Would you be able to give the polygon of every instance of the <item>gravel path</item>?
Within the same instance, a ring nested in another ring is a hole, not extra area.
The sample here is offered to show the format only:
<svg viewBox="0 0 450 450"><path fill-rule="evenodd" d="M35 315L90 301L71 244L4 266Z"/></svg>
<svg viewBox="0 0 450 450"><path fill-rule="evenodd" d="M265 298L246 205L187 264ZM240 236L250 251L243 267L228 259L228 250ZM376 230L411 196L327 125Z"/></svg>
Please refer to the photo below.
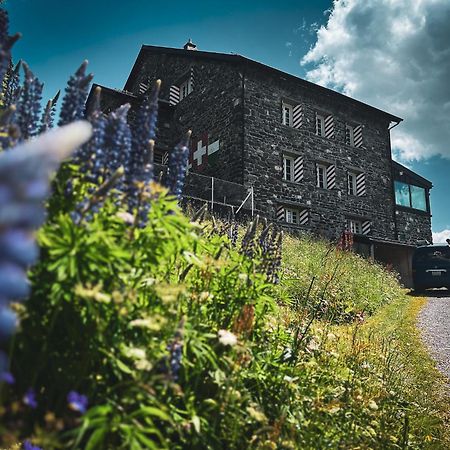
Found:
<svg viewBox="0 0 450 450"><path fill-rule="evenodd" d="M418 318L418 323L423 340L430 350L430 352L436 361L438 369L450 379L450 297L437 295L429 297L427 303L422 310ZM444 292L448 295L447 291Z"/></svg>

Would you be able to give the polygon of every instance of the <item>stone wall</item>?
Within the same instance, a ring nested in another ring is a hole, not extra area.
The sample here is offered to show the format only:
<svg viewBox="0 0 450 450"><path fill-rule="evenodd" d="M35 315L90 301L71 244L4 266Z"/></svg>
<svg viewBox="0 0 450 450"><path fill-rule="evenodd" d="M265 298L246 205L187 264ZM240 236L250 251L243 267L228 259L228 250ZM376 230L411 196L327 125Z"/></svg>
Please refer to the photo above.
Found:
<svg viewBox="0 0 450 450"><path fill-rule="evenodd" d="M209 61L197 58L191 53L185 56L161 53L149 54L145 57L133 85L128 88L134 93L138 95L140 83L152 84L157 79L162 79L161 98L169 101L170 85L177 85L193 71L193 91L173 108L173 116L170 128L171 141L163 143L170 147L175 145L181 135L189 129L192 130L191 153L195 152L199 140L202 146L219 141L219 151L212 157L203 157L201 166L196 165L198 160L193 162L192 171L234 182L242 183L243 179L242 144L243 137L242 116L242 81L235 66L219 61Z"/></svg>
<svg viewBox="0 0 450 450"><path fill-rule="evenodd" d="M432 243L431 223L431 217L428 213L419 211L410 211L405 208L398 208L396 212L398 237L401 242L407 243L413 245L417 245L417 242L424 239L431 243Z"/></svg>
<svg viewBox="0 0 450 450"><path fill-rule="evenodd" d="M363 220L372 220L370 235L395 240L393 220L394 212L390 158L389 122L386 116L347 104L345 100L311 87L306 87L294 79L249 68L245 75L245 185L255 185L256 202L260 208L275 218L277 203L281 201L287 205L296 205L310 210L309 223L303 228L311 228L329 237L335 237L340 234L348 216ZM304 179L298 183L283 181L282 158L284 153L304 156ZM336 188L331 190L316 188L315 164L321 161L336 165ZM303 105L303 127L297 129L281 124L282 100ZM349 169L360 170L366 174L366 195L359 197L347 195L347 173ZM315 135L315 112L330 114L334 117L334 139L329 139ZM345 123L363 124L363 149L345 145Z"/></svg>

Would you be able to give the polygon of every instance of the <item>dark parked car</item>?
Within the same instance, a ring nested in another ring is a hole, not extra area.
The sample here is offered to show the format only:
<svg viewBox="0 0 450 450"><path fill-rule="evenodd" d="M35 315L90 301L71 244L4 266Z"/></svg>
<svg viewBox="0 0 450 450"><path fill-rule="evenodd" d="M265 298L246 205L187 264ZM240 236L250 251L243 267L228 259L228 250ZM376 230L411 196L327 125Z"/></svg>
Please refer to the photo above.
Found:
<svg viewBox="0 0 450 450"><path fill-rule="evenodd" d="M417 292L428 288L436 288L445 287L450 290L450 245L437 244L439 245L430 245L418 247L415 250L412 261L412 268L414 288Z"/></svg>

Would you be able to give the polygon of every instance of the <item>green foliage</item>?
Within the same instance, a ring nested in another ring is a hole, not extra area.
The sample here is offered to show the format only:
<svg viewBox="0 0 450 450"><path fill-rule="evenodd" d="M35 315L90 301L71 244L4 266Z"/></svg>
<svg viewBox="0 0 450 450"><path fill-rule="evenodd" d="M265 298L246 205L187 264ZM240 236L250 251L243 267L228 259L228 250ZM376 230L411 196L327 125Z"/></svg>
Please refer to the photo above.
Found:
<svg viewBox="0 0 450 450"><path fill-rule="evenodd" d="M306 235L300 238L286 236L284 243L283 259L284 263L283 276L283 295L288 296L295 306L319 318L323 318L336 323L350 322L359 317L372 314L381 306L388 303L402 295L395 273L389 273L379 265L350 252L339 250L329 243L324 241L319 241Z"/></svg>
<svg viewBox="0 0 450 450"><path fill-rule="evenodd" d="M392 298L404 296L392 275L348 252L338 252L325 244L308 239L284 238L285 264L280 286L269 284L265 273L260 273L263 255L256 249L250 258L237 251L225 234L215 232L218 223L190 223L164 189L152 184L150 217L145 228L136 228L118 200L107 200L98 214L76 226L67 211L56 209L38 235L42 250L41 261L30 273L34 291L22 314L22 330L15 337L12 359L17 386L3 390L5 422L0 431L4 443L31 436L42 448L101 449L209 449L426 448L431 438L427 432L414 425L415 406L408 395L402 376L404 363L397 342L365 323L359 311L375 312ZM90 408L84 415L68 410L66 396L72 389L89 396ZM32 412L19 403L22 395L31 386L37 391L38 408ZM342 279L344 270L352 272L348 278L358 286L348 287ZM363 283L379 281L362 295ZM332 299L322 311L315 307L326 299ZM310 289L311 279L318 283Z"/></svg>

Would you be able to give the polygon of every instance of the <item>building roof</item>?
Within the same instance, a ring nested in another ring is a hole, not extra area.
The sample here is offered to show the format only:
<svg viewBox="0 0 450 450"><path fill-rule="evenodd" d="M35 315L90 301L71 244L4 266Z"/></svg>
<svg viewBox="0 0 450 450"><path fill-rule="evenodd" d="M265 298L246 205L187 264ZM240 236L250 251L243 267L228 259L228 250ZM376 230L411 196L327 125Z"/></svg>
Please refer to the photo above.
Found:
<svg viewBox="0 0 450 450"><path fill-rule="evenodd" d="M117 106L127 103L133 104L142 100L142 96L138 96L128 91L124 90L110 88L93 82L88 97L86 101L86 109L88 109L93 99L94 94L96 87L100 87L104 96L106 96L109 100L113 99L117 102ZM160 108L164 111L168 110L172 108L168 101L162 99L158 99L158 103Z"/></svg>
<svg viewBox="0 0 450 450"><path fill-rule="evenodd" d="M195 51L176 48L155 46L143 45L142 46L125 85L124 90L130 89L137 75L143 59L148 54L169 54L181 56L186 56L197 59L206 59L227 62L242 65L250 65L265 71L270 72L293 79L307 88L319 90L326 95L333 96L357 106L383 115L392 122L400 123L403 119L347 96L331 89L316 84L280 70L238 54L230 54L195 50Z"/></svg>
<svg viewBox="0 0 450 450"><path fill-rule="evenodd" d="M433 185L431 181L419 175L410 169L399 163L395 161L392 161L394 170L394 179L400 179L405 178L409 182L431 189Z"/></svg>

